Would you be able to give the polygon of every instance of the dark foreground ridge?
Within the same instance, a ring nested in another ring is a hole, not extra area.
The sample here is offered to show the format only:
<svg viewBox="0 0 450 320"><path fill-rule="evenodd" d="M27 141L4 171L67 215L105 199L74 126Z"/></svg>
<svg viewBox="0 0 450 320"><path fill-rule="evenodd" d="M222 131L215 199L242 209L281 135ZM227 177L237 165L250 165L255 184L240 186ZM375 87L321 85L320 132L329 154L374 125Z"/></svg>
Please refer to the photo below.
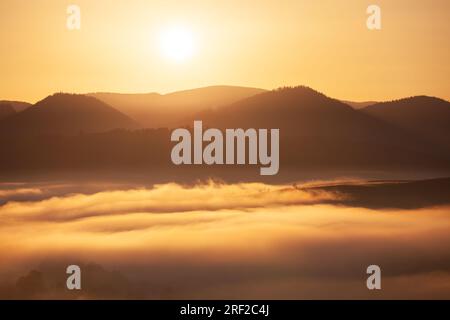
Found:
<svg viewBox="0 0 450 320"><path fill-rule="evenodd" d="M334 200L330 200L329 203L338 204L355 207L362 207L376 209L390 208L411 209L450 204L450 178L440 178L436 179L413 181L400 181L376 182L365 184L347 184L306 188L306 190L321 190L339 193L344 196L342 199Z"/></svg>

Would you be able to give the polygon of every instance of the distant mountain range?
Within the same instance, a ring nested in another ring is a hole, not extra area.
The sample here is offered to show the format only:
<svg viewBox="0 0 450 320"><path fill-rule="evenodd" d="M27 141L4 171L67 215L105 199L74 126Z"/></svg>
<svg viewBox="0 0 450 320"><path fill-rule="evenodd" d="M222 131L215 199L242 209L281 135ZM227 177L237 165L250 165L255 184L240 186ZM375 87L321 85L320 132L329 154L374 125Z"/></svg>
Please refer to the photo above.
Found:
<svg viewBox="0 0 450 320"><path fill-rule="evenodd" d="M145 127L177 127L182 125L182 121L191 115L203 110L212 108L218 108L265 91L264 89L232 86L210 86L196 89L180 91L163 95L158 93L136 94L100 93L91 93L90 95L110 105L125 114L126 114Z"/></svg>
<svg viewBox="0 0 450 320"><path fill-rule="evenodd" d="M361 109L374 104L378 103L380 102L374 101L366 101L358 102L352 101L342 100L340 101L354 108L355 109Z"/></svg>
<svg viewBox="0 0 450 320"><path fill-rule="evenodd" d="M190 90L166 95L150 94L143 95L97 94L93 96L65 94L55 94L19 112L6 103L0 109L0 146L7 156L0 160L0 172L12 167L24 169L30 166L29 159L33 159L32 165L36 167L50 167L72 168L79 167L100 168L111 167L152 169L156 167L170 165L170 127L192 126L194 120L202 120L205 127L230 128L280 128L280 165L282 169L297 170L302 169L333 170L337 168L348 170L399 170L403 169L422 170L450 170L450 103L438 98L419 96L388 102L378 103L357 109L307 87L302 86L266 91L260 89L233 87L212 87ZM155 130L165 123L167 129Z"/></svg>

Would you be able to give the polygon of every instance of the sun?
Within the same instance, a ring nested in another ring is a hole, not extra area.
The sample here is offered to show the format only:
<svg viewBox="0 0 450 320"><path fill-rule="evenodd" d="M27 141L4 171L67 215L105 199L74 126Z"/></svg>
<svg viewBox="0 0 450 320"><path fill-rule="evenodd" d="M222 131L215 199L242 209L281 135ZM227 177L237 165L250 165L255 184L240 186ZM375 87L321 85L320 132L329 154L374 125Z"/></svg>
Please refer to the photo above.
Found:
<svg viewBox="0 0 450 320"><path fill-rule="evenodd" d="M189 29L181 27L173 27L166 30L161 34L160 42L161 40L161 48L163 56L173 61L178 62L182 62L192 57L194 53L195 49L194 42L194 38L192 33Z"/></svg>

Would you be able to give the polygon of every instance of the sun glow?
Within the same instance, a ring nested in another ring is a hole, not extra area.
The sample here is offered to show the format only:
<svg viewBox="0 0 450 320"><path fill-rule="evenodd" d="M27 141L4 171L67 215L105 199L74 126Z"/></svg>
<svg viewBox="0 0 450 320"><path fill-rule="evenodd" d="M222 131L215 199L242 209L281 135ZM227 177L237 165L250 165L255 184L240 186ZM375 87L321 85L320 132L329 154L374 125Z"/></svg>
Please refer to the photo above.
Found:
<svg viewBox="0 0 450 320"><path fill-rule="evenodd" d="M191 31L185 28L179 27L174 27L169 29L162 33L160 41L161 45L161 49L163 56L173 61L182 62L193 56L195 50L194 39L193 35Z"/></svg>

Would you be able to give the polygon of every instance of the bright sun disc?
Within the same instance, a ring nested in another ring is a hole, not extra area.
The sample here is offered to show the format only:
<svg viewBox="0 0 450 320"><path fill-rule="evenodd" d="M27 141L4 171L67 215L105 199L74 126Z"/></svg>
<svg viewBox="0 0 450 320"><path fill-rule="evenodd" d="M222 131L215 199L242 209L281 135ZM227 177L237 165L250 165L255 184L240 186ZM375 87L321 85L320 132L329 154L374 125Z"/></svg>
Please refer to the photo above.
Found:
<svg viewBox="0 0 450 320"><path fill-rule="evenodd" d="M185 29L181 28L173 28L163 33L161 37L161 41L162 49L164 56L172 60L179 62L183 61L192 56L194 52L194 40L191 32Z"/></svg>

